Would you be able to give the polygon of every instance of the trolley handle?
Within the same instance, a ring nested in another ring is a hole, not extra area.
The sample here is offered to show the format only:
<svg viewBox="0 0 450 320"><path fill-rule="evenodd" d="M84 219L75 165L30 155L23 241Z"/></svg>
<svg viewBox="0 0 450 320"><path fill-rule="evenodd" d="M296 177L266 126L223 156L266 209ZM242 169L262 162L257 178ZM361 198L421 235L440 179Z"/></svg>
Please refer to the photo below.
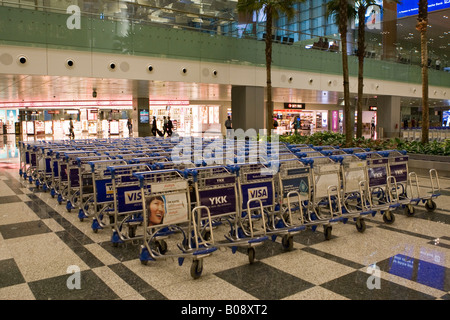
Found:
<svg viewBox="0 0 450 320"><path fill-rule="evenodd" d="M193 232L194 230L196 248L199 248L200 245L214 245L215 241L214 240L214 236L212 231L213 229L211 215L210 210L207 206L203 205L201 205L193 208L191 217L193 225ZM201 211L203 209L205 209L207 213L207 221L210 232L210 242L209 242L202 237L200 228L202 224L201 225L201 220L203 220L206 218L202 218ZM195 213L200 210L200 214L195 214Z"/></svg>
<svg viewBox="0 0 450 320"><path fill-rule="evenodd" d="M333 214L340 215L342 214L341 199L340 194L338 186L332 185L330 185L327 189L328 195L328 199L331 217L333 217ZM334 192L337 197L337 202L338 200L337 207L337 212L333 212L331 197L333 192Z"/></svg>
<svg viewBox="0 0 450 320"><path fill-rule="evenodd" d="M433 196L435 193L436 188L435 187L435 183L433 182L436 182L437 187L437 191L439 192L441 188L440 189L440 185L437 170L435 169L430 169L429 172L431 185L432 191Z"/></svg>
<svg viewBox="0 0 450 320"><path fill-rule="evenodd" d="M398 203L399 199L398 190L397 192L398 188L397 182L394 176L388 176L387 179L387 185L389 200L390 203L394 203L392 202ZM395 198L392 191L392 190L395 190Z"/></svg>
<svg viewBox="0 0 450 320"><path fill-rule="evenodd" d="M287 195L288 208L289 216L289 220L292 224L293 219L292 219L291 200L290 201L291 195L297 196L300 210L301 223L303 226L304 222L303 211L301 200L301 196L299 192L294 190L291 190Z"/></svg>

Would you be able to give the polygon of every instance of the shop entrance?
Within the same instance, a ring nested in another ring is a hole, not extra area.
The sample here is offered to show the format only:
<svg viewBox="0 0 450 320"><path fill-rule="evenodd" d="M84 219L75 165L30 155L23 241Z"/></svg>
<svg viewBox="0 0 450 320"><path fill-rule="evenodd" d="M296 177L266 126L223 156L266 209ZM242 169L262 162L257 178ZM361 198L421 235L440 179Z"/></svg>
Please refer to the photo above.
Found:
<svg viewBox="0 0 450 320"><path fill-rule="evenodd" d="M274 114L273 118L277 121L278 125L276 132L279 134L293 134L297 129L297 133L304 135L309 135L314 133L318 131L328 131L328 110L299 110L281 109L277 109L279 110L274 110Z"/></svg>
<svg viewBox="0 0 450 320"><path fill-rule="evenodd" d="M205 132L213 134L221 134L221 131L219 115L220 106L216 105L189 105L189 101L181 102L181 101L176 104L166 104L154 101L150 101L150 122L152 122L154 117L156 117L157 127L162 133L164 124L164 117L170 117L174 127L173 132L181 136L197 136L205 134Z"/></svg>

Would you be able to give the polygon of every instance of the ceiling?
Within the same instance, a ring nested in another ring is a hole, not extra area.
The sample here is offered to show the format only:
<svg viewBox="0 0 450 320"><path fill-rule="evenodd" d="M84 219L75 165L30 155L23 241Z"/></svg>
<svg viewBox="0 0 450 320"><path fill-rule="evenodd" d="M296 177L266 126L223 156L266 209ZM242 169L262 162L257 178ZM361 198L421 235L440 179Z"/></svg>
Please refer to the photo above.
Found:
<svg viewBox="0 0 450 320"><path fill-rule="evenodd" d="M133 96L149 96L151 100L166 99L192 100L203 101L231 101L231 86L213 84L152 81L117 79L100 79L77 77L70 77L0 74L0 102L43 101L60 101L93 100L92 93L94 88L98 93L96 100L131 100ZM296 102L337 104L342 97L342 93L309 90L273 88L273 101L278 102ZM450 9L436 12L429 13L429 20L430 26L428 33L431 48L442 48L445 56L442 60L448 60L446 54L450 45ZM409 42L419 43L419 34L415 27L416 17L398 19L397 29L398 39L405 39ZM403 98L402 105L416 104L417 100ZM438 106L449 106L449 100L436 101ZM215 5L225 4L226 1L215 0ZM172 1L165 1L172 4Z"/></svg>
<svg viewBox="0 0 450 320"><path fill-rule="evenodd" d="M48 76L22 75L0 75L0 102L56 101L91 100L130 100L134 97L150 96L150 100L180 100L203 101L231 101L231 86L216 84L156 81L117 79L100 79L76 77ZM340 95L336 92L297 89L273 88L273 101L278 102L295 102L337 104ZM94 89L97 93L97 97L93 98L92 94Z"/></svg>

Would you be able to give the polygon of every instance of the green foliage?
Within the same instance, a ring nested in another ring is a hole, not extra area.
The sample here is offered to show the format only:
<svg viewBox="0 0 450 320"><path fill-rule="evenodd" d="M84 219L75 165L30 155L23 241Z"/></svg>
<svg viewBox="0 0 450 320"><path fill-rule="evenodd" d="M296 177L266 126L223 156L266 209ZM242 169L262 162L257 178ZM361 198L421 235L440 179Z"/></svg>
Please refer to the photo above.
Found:
<svg viewBox="0 0 450 320"><path fill-rule="evenodd" d="M352 147L369 148L374 151L383 150L390 150L394 149L401 150L405 150L409 153L414 154L445 155L445 156L450 155L450 139L442 141L431 141L425 144L420 141L407 141L401 138L393 138L380 140L368 139L363 137L355 139L355 137L350 143L346 143L344 134L337 133L325 131L326 132L317 132L312 135L304 136L297 134L279 136L279 141L291 144L311 144L315 146L327 145L334 146L338 146L341 148L348 148Z"/></svg>

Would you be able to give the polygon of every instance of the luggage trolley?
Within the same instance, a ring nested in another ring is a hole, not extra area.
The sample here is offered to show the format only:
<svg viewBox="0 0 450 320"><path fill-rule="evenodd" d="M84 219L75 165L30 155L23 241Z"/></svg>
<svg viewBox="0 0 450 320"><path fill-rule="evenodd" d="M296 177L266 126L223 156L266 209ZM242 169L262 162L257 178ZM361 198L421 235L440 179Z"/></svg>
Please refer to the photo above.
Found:
<svg viewBox="0 0 450 320"><path fill-rule="evenodd" d="M34 174L33 172L34 177L34 181L36 188L40 188L39 187L44 185L48 175L51 177L51 168L48 169L47 163L47 152L50 147L49 145L39 145L37 151L38 149L36 156L36 168Z"/></svg>
<svg viewBox="0 0 450 320"><path fill-rule="evenodd" d="M111 160L107 160L91 161L87 163L91 166L91 171L93 190L93 201L87 203L88 208L85 207L83 211L79 213L79 218L81 222L86 218L93 216L91 228L95 234L98 230L110 225L112 222L112 215L114 204L114 198L112 184L111 173L108 167L110 166L123 165L127 163L122 160L113 159Z"/></svg>
<svg viewBox="0 0 450 320"><path fill-rule="evenodd" d="M41 146L41 154L39 157L39 165L42 171L39 177L36 181L36 186L39 187L41 186L43 191L46 192L50 187L52 183L53 169L52 162L54 151L59 150L57 151L62 151L62 150L66 151L75 150L73 149L64 147L64 146L53 145L53 146L47 145L49 146Z"/></svg>
<svg viewBox="0 0 450 320"><path fill-rule="evenodd" d="M282 234L282 247L290 251L293 247L293 236L304 230L308 227L316 227L317 223L310 219L311 189L311 168L303 163L298 159L287 159L279 161L279 169L275 179L276 183L277 203L279 207L275 216L275 220L269 224L269 233L273 230L275 234L272 238L274 240L278 233Z"/></svg>
<svg viewBox="0 0 450 320"><path fill-rule="evenodd" d="M24 145L25 157L24 165L22 170L23 176L23 178L28 180L30 184L36 179L38 160L39 146L36 144L31 144L29 143Z"/></svg>
<svg viewBox="0 0 450 320"><path fill-rule="evenodd" d="M59 162L59 174L60 182L58 198L58 203L60 204L64 201L66 201L66 208L69 213L73 207L73 205L71 201L72 197L79 187L79 171L77 159L80 157L97 156L97 152L85 151L65 151L62 158L62 161Z"/></svg>
<svg viewBox="0 0 450 320"><path fill-rule="evenodd" d="M424 196L420 191L419 183L418 178L416 173L414 172L409 173L410 181L412 204L418 205L421 200L425 204L425 208L430 212L432 212L438 207L433 199L440 196L440 186L438 174L436 169L429 169L429 177L431 185L431 192Z"/></svg>
<svg viewBox="0 0 450 320"><path fill-rule="evenodd" d="M418 205L420 201L423 202L427 211L431 212L435 210L437 206L433 199L438 197L440 194L440 186L438 174L435 169L430 169L429 172L430 181L432 192L425 196L421 195L419 183L417 175L415 172L409 172L408 167L408 157L405 151L391 150L377 152L381 155L388 158L389 170L389 183L391 184L391 188L389 188L392 197L398 202L402 204L406 215L410 216L414 215L415 211L414 205Z"/></svg>
<svg viewBox="0 0 450 320"><path fill-rule="evenodd" d="M250 263L253 263L255 258L254 247L268 239L266 235L256 235L253 225L252 217L249 217L250 223L248 225L243 225L239 203L240 200L237 185L237 172L236 167L219 165L194 168L184 170L185 176L191 178L194 188L194 193L191 197L193 203L197 206L205 206L208 208L213 227L218 229L223 225L228 225L230 229L223 232L223 239L219 240L216 235L214 244L217 248L226 247L231 247L233 253L235 253L238 247L247 247L247 251ZM212 230L206 229L204 232L204 238L209 240Z"/></svg>
<svg viewBox="0 0 450 320"><path fill-rule="evenodd" d="M109 166L108 169L111 173L113 199L113 222L111 226L113 234L111 240L114 246L127 241L132 241L141 239L143 235L136 235L137 227L142 224L142 206L139 179L133 175L133 173L150 171L149 165L144 164L127 164L123 165Z"/></svg>
<svg viewBox="0 0 450 320"><path fill-rule="evenodd" d="M319 220L323 226L325 238L327 240L331 239L332 225L336 224L342 220L341 190L340 163L333 161L330 157L323 156L309 157L299 159L305 164L311 166L312 177L311 208L311 220Z"/></svg>
<svg viewBox="0 0 450 320"><path fill-rule="evenodd" d="M50 180L47 180L47 186L44 190L50 189L50 194L53 199L58 193L60 186L60 164L63 160L62 154L67 151L77 151L72 147L67 145L65 146L56 146L48 151L47 154L50 159L49 162L51 170L51 175Z"/></svg>
<svg viewBox="0 0 450 320"><path fill-rule="evenodd" d="M392 211L398 208L400 204L393 201L392 197L389 196L388 185L389 170L388 165L388 159L383 157L376 152L366 152L364 153L356 153L355 156L367 161L368 183L366 189L367 200L369 209L374 210L381 213L385 223L390 224L394 223L395 219L395 215Z"/></svg>
<svg viewBox="0 0 450 320"><path fill-rule="evenodd" d="M134 173L133 175L139 179L143 216L144 234L140 254L140 260L143 265L151 261L173 258L178 258L178 262L181 267L186 257L193 259L190 271L191 276L196 279L201 276L203 269L203 259L218 249L214 245L214 236L212 232L209 233L209 239L204 239L205 228L212 230L210 211L207 206L197 206L191 209L190 191L187 180L179 170L169 169ZM165 240L169 235L182 235L182 240L176 244L177 250L172 249Z"/></svg>
<svg viewBox="0 0 450 320"><path fill-rule="evenodd" d="M335 155L330 157L341 164L342 192L341 198L342 202L343 216L345 219L352 218L356 223L356 229L361 233L365 231L366 227L364 216L371 214L373 217L376 213L376 211L369 208L367 200L367 189L368 179L367 162L352 154L348 154L344 155Z"/></svg>
<svg viewBox="0 0 450 320"><path fill-rule="evenodd" d="M82 222L88 215L89 208L93 202L94 194L93 179L91 171L91 167L90 163L93 161L110 160L109 156L103 155L99 155L97 156L93 156L81 157L77 158L79 184L78 185L78 191L74 192L70 200L71 205L72 207L70 209L79 207L78 217Z"/></svg>
<svg viewBox="0 0 450 320"><path fill-rule="evenodd" d="M274 179L273 178L274 173L262 163L238 163L232 167L237 176L237 181L239 201L239 228L233 231L241 233L230 236L230 241L241 239L246 237L255 240L249 241L248 254L250 263L253 263L255 259L255 247L259 245L269 238L267 234L267 219L274 214L276 204Z"/></svg>

